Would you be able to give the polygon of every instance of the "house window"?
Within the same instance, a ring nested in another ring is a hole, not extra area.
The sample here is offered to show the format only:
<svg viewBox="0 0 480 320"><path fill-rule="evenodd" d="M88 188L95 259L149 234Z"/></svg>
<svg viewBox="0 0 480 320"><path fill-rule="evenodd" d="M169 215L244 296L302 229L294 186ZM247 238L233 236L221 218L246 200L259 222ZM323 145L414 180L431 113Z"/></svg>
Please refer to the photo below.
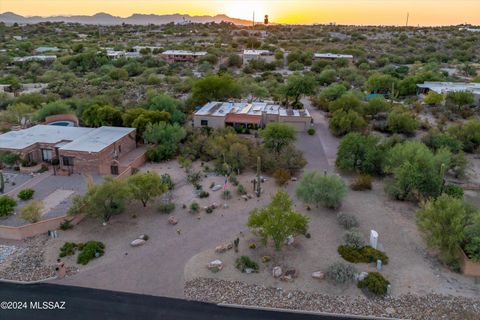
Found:
<svg viewBox="0 0 480 320"><path fill-rule="evenodd" d="M65 155L62 159L64 167L65 166L72 166L74 165L74 161L73 159L75 158L71 157L65 157Z"/></svg>
<svg viewBox="0 0 480 320"><path fill-rule="evenodd" d="M42 159L44 161L50 161L52 158L52 150L50 149L41 149Z"/></svg>
<svg viewBox="0 0 480 320"><path fill-rule="evenodd" d="M28 162L32 162L34 161L33 154L34 153L30 152L26 155L26 158Z"/></svg>
<svg viewBox="0 0 480 320"><path fill-rule="evenodd" d="M118 148L119 153L121 153L122 152L121 147L121 145L119 145Z"/></svg>
<svg viewBox="0 0 480 320"><path fill-rule="evenodd" d="M201 126L208 126L208 120L201 120Z"/></svg>
<svg viewBox="0 0 480 320"><path fill-rule="evenodd" d="M118 175L119 173L119 169L117 165L112 165L111 168L111 174L114 175Z"/></svg>

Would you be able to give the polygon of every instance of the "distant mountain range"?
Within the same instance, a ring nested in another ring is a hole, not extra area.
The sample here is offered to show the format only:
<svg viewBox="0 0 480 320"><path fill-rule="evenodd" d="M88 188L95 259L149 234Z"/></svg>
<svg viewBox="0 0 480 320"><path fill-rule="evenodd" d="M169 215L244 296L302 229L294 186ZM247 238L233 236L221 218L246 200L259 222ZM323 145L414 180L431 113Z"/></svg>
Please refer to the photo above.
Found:
<svg viewBox="0 0 480 320"><path fill-rule="evenodd" d="M51 22L61 22L100 25L117 25L122 24L143 25L154 24L161 25L161 24L190 22L197 23L205 23L214 22L219 23L223 21L233 23L237 25L251 25L251 21L227 17L229 16L222 14L211 16L191 16L187 14L171 14L167 15L145 14L134 14L126 18L111 15L106 13L98 13L92 16L84 15L60 16L51 16L47 17L33 16L26 17L10 12L5 12L0 15L0 21L9 24L17 23L22 24L31 24L50 21Z"/></svg>

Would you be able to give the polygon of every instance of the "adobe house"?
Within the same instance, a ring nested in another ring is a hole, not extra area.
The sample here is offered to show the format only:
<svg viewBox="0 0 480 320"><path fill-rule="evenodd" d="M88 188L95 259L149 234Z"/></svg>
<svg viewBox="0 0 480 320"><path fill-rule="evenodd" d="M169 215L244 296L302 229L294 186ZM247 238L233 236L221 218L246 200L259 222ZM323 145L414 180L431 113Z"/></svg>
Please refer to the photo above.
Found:
<svg viewBox="0 0 480 320"><path fill-rule="evenodd" d="M144 149L137 149L135 137L137 131L133 128L107 127L92 128L52 125L37 125L26 129L8 132L0 136L0 151L17 153L23 160L32 163L52 163L52 160L58 160L58 174L86 173L118 175L128 169L142 165L146 161Z"/></svg>
<svg viewBox="0 0 480 320"><path fill-rule="evenodd" d="M166 61L171 62L192 62L198 59L207 55L207 52L201 51L196 52L185 50L169 50L162 52L162 56Z"/></svg>

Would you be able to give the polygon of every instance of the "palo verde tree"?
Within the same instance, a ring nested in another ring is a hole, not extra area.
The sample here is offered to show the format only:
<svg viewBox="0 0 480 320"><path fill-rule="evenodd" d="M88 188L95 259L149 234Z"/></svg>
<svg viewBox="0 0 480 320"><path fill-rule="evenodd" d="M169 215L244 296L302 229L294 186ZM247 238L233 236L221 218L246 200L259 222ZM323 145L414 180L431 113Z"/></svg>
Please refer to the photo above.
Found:
<svg viewBox="0 0 480 320"><path fill-rule="evenodd" d="M294 128L286 124L281 123L277 122L273 122L268 124L264 129L260 130L260 135L264 140L266 147L278 154L286 147L292 143L296 140L296 132Z"/></svg>
<svg viewBox="0 0 480 320"><path fill-rule="evenodd" d="M266 207L259 209L254 209L250 214L247 225L252 231L254 233L260 236L265 246L270 238L273 241L275 249L279 250L289 236L306 233L308 228L308 218L300 213L294 211L292 207L292 201L287 193L283 191L279 191L273 198L271 203Z"/></svg>
<svg viewBox="0 0 480 320"><path fill-rule="evenodd" d="M140 201L145 208L148 202L153 199L161 195L168 190L168 186L163 183L161 177L155 172L143 172L141 173L137 173L131 176L127 180L128 188L132 198Z"/></svg>
<svg viewBox="0 0 480 320"><path fill-rule="evenodd" d="M300 180L295 191L298 198L308 204L315 205L323 204L325 206L329 208L336 209L340 207L343 200L347 193L346 183L337 175L331 175L323 174L313 171L304 173Z"/></svg>

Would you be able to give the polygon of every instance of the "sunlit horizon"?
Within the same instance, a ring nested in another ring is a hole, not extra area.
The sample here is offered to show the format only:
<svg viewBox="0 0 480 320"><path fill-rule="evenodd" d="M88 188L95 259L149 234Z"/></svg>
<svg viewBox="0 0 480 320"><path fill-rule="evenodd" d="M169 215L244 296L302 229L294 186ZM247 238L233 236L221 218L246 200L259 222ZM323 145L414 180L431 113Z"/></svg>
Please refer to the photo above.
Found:
<svg viewBox="0 0 480 320"><path fill-rule="evenodd" d="M104 0L100 2L96 0L84 0L75 2L68 0L0 0L0 12L13 12L24 16L89 15L104 12L115 16L126 17L136 13L141 14L188 14L193 16L225 14L232 18L251 20L255 11L255 21L262 22L264 15L268 14L271 22L290 24L304 24L327 23L366 25L405 25L409 13L409 26L423 26L456 25L465 23L474 24L480 24L480 1L474 0L324 0L189 0L182 1L164 0Z"/></svg>

